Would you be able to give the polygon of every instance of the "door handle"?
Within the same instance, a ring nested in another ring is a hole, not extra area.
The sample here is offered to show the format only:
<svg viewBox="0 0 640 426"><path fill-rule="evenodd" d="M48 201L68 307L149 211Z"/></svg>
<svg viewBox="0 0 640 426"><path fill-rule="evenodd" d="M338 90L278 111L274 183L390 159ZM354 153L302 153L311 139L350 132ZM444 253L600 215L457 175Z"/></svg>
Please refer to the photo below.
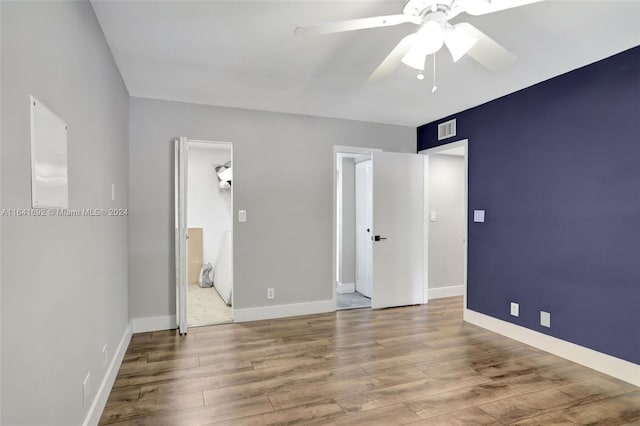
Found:
<svg viewBox="0 0 640 426"><path fill-rule="evenodd" d="M382 237L378 235L375 235L373 238L374 241L379 241L388 239L386 237Z"/></svg>

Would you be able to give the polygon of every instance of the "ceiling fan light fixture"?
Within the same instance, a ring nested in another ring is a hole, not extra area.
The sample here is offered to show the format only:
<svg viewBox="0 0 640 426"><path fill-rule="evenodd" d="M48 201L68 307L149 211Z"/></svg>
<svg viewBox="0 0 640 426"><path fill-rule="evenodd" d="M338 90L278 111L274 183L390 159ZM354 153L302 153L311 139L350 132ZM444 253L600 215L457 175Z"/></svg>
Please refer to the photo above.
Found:
<svg viewBox="0 0 640 426"><path fill-rule="evenodd" d="M452 56L454 62L456 62L470 50L475 45L478 40L475 38L469 35L460 27L456 27L448 32L444 41Z"/></svg>
<svg viewBox="0 0 640 426"><path fill-rule="evenodd" d="M416 38L414 44L405 56L401 60L404 64L413 68L420 70L424 69L425 60L427 55L435 53L441 48L444 43L444 31L440 23L433 21L428 21L416 34Z"/></svg>
<svg viewBox="0 0 640 426"><path fill-rule="evenodd" d="M423 25L421 29L417 33L417 43L422 45L427 55L437 52L443 45L445 38L444 30L442 24L436 21L429 21Z"/></svg>
<svg viewBox="0 0 640 426"><path fill-rule="evenodd" d="M401 62L408 66L418 70L424 70L424 66L427 54L418 46L414 45L409 51L401 60Z"/></svg>

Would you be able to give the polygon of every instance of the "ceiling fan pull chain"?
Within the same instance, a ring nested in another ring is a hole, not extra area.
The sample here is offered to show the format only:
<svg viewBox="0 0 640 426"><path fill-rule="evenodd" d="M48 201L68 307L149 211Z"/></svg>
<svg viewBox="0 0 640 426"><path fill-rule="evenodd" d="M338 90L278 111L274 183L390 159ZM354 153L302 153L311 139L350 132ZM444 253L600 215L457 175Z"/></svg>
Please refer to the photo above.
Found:
<svg viewBox="0 0 640 426"><path fill-rule="evenodd" d="M436 82L436 53L434 53L433 56L433 84L432 93L435 93L437 89Z"/></svg>

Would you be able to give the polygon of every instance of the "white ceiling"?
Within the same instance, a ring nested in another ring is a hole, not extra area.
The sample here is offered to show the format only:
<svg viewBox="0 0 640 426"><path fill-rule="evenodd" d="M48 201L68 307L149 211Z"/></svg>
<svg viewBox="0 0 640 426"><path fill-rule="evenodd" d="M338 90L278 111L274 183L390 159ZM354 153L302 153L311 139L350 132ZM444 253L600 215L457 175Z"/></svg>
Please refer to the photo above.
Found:
<svg viewBox="0 0 640 426"><path fill-rule="evenodd" d="M214 105L417 126L480 104L636 46L640 44L640 0L576 1L547 1L478 17L462 14L450 22L470 22L520 57L516 63L503 71L490 72L467 56L454 64L445 48L437 54L437 93L431 94L431 73L422 81L416 80L416 71L403 65L390 78L374 84L366 83L367 78L401 38L417 29L413 24L319 36L293 36L295 26L347 19L401 13L404 0L350 1L305 0L289 1L191 1L134 1L92 0L92 4L131 96L171 100Z"/></svg>

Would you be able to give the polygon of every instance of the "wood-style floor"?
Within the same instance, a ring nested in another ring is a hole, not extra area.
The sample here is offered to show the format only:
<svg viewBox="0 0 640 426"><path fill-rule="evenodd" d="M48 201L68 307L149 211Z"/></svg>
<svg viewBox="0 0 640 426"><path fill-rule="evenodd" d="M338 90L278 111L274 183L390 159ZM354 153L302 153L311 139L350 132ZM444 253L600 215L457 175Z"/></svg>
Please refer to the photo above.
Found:
<svg viewBox="0 0 640 426"><path fill-rule="evenodd" d="M366 309L276 320L192 328L184 338L171 331L137 334L133 337L101 420L101 424L164 425L172 426L218 424L241 425L302 424L357 425L518 424L524 425L581 424L615 425L640 423L640 389L629 384L501 336L462 322L462 298L432 300L428 305L373 311Z"/></svg>

